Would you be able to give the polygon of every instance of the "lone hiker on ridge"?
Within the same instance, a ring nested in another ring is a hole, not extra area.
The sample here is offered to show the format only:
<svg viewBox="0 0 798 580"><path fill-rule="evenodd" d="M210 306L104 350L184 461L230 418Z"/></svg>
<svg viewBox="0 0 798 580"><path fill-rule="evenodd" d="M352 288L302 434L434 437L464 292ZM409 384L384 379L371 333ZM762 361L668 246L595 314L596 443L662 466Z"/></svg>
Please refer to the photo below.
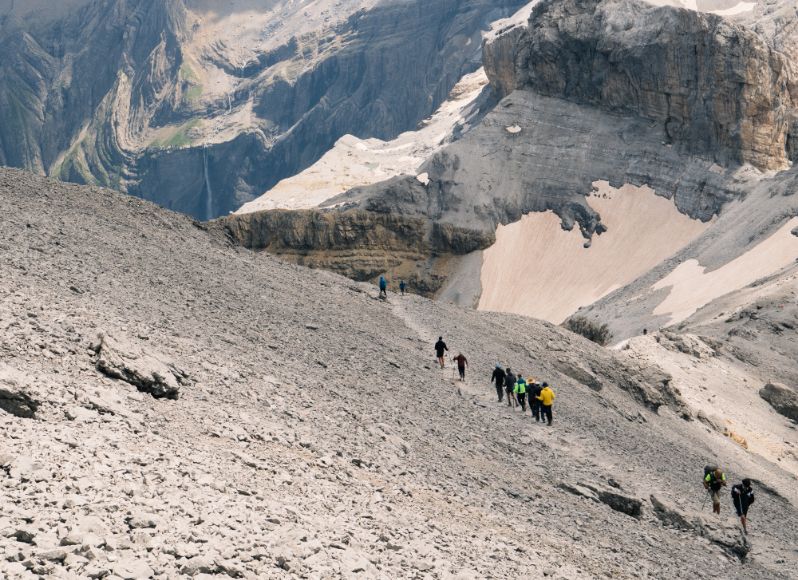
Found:
<svg viewBox="0 0 798 580"><path fill-rule="evenodd" d="M457 366L460 378L461 381L465 381L465 370L468 363L466 357L462 353L458 353L457 357L453 357L453 361L457 363Z"/></svg>
<svg viewBox="0 0 798 580"><path fill-rule="evenodd" d="M731 491L732 500L737 514L740 519L744 531L747 535L747 513L750 505L754 503L755 499L750 479L746 478L741 481L743 483L732 486Z"/></svg>
<svg viewBox="0 0 798 580"><path fill-rule="evenodd" d="M704 487L711 495L713 506L713 512L720 515L720 491L726 484L726 475L718 466L713 470L706 474L703 483Z"/></svg>
<svg viewBox="0 0 798 580"><path fill-rule="evenodd" d="M403 297L405 295L406 285L405 281L403 280L401 280L399 286L401 294Z"/></svg>
<svg viewBox="0 0 798 580"><path fill-rule="evenodd" d="M437 359L440 365L440 368L443 369L445 365L444 354L445 351L448 351L448 347L440 336L437 342L436 342L434 347L436 352Z"/></svg>
<svg viewBox="0 0 798 580"><path fill-rule="evenodd" d="M548 419L548 426L552 426L552 408L555 397L553 390L549 386L547 382L543 382L540 394L536 398L541 402L541 419Z"/></svg>
<svg viewBox="0 0 798 580"><path fill-rule="evenodd" d="M384 297L387 298L387 281L384 276L381 275L379 279L379 296L380 298Z"/></svg>
<svg viewBox="0 0 798 580"><path fill-rule="evenodd" d="M491 380L493 384L495 381L495 386L498 398L498 402L502 402L504 393L504 385L506 374L499 363L497 363L492 375Z"/></svg>

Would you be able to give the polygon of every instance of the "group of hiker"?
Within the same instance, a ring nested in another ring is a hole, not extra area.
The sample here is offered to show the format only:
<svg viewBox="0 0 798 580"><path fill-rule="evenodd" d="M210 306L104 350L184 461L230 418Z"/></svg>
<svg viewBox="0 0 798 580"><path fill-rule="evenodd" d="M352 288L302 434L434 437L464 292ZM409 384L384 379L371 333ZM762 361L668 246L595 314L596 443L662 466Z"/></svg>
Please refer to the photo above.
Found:
<svg viewBox="0 0 798 580"><path fill-rule="evenodd" d="M754 503L755 499L754 493L750 479L744 478L742 482L731 487L731 499L737 515L740 519L743 530L747 535L747 517L750 506ZM703 486L711 498L713 506L713 513L720 515L721 505L721 491L727 484L726 476L721 468L713 466L707 466L704 470Z"/></svg>
<svg viewBox="0 0 798 580"><path fill-rule="evenodd" d="M445 368L445 354L448 350L448 347L440 336L438 340L435 344L434 347L436 353L436 357L441 369ZM453 362L456 362L459 374L460 380L465 382L465 372L468 362L466 358L462 353L458 353L458 355L452 358Z"/></svg>
<svg viewBox="0 0 798 580"><path fill-rule="evenodd" d="M547 382L539 382L529 377L525 379L523 375L515 375L509 367L505 371L501 364L497 363L490 380L495 384L499 404L503 401L506 393L508 406L515 408L520 407L523 414L526 412L528 401L532 416L537 422L544 422L551 426L553 419L552 409L555 397L554 392ZM445 355L449 348L440 336L434 347L438 363L441 369L445 368ZM467 358L461 353L451 359L457 364L460 380L465 382L465 372L468 365Z"/></svg>
<svg viewBox="0 0 798 580"><path fill-rule="evenodd" d="M526 378L520 373L516 375L509 366L505 369L497 362L491 376L491 384L494 384L499 404L506 398L508 406L521 409L524 414L528 405L534 420L552 426L553 414L552 410L555 397L555 393L547 382L540 382L528 376ZM736 513L740 520L744 532L748 534L747 523L748 512L755 499L751 479L745 478L740 483L731 487L731 498ZM726 476L722 469L714 466L707 466L704 470L704 476L702 483L712 501L714 513L719 515L721 510L721 491L727 485ZM436 357L441 369L445 368L445 356L450 349L440 336L434 346ZM456 363L460 380L465 382L465 373L469 360L459 351L457 355L451 358ZM387 282L382 275L379 281L380 297L387 297ZM400 287L401 294L405 294L406 284L401 280Z"/></svg>
<svg viewBox="0 0 798 580"><path fill-rule="evenodd" d="M381 275L378 282L379 290L379 298L387 298L387 293L388 283L386 278ZM402 296L406 294L405 293L407 286L404 280L400 280L399 287Z"/></svg>
<svg viewBox="0 0 798 580"><path fill-rule="evenodd" d="M526 413L527 403L536 422L547 422L548 426L552 425L553 416L552 409L555 396L554 392L547 382L539 382L531 377L524 378L522 374L515 375L511 368L503 369L501 364L497 363L491 377L491 382L495 386L499 404L501 403L506 395L508 406L521 408L522 413Z"/></svg>

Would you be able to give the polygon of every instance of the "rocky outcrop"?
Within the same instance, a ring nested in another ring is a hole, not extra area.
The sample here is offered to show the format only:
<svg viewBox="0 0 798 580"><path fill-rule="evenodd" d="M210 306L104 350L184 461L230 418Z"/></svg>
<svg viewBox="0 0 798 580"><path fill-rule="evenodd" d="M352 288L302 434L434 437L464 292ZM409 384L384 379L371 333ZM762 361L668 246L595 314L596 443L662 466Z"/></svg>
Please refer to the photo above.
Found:
<svg viewBox="0 0 798 580"><path fill-rule="evenodd" d="M787 56L773 49L761 35L716 16L694 11L652 6L639 0L544 0L534 9L527 29L514 29L485 50L485 69L492 83L504 96L519 88L600 108L615 113L636 115L661 125L668 143L687 153L703 156L721 164L749 163L761 169L780 169L789 165L792 143L788 143L795 112L796 79Z"/></svg>
<svg viewBox="0 0 798 580"><path fill-rule="evenodd" d="M157 398L178 399L181 387L189 382L187 375L173 364L128 341L117 338L108 334L103 334L94 348L97 355L96 368L104 374L112 378L122 380L135 386L138 390L148 393Z"/></svg>
<svg viewBox="0 0 798 580"><path fill-rule="evenodd" d="M559 486L563 490L578 496L584 497L593 501L603 503L614 510L635 518L640 518L642 513L642 507L643 503L641 500L619 492L600 488L591 484L582 483L578 484L561 483Z"/></svg>
<svg viewBox="0 0 798 580"><path fill-rule="evenodd" d="M133 167L117 166L118 161L128 161L124 149L126 137L147 123L163 105L162 94L175 79L182 59L178 44L185 21L185 12L181 0L134 0L122 6L114 2L87 2L80 10L63 12L63 17L44 23L7 16L0 34L0 71L0 163L85 182L99 183L124 189L126 173Z"/></svg>
<svg viewBox="0 0 798 580"><path fill-rule="evenodd" d="M790 159L795 77L790 60L772 46L772 39L716 16L670 7L656 7L638 0L544 0L534 7L526 26L513 25L489 38L483 49L484 64L494 90L505 98L461 139L436 154L420 169L429 176L425 185L410 176L350 192L332 202L350 201L364 208L382 208L486 230L519 220L523 213L553 211L561 218L564 230L578 227L587 239L606 230L599 214L585 201L596 181L608 181L614 188L626 184L650 187L659 195L672 199L680 211L702 221L710 220L730 201L744 196L757 177L737 170L742 162L764 169L786 168Z"/></svg>
<svg viewBox="0 0 798 580"><path fill-rule="evenodd" d="M20 418L34 418L40 403L31 394L28 389L29 385L29 380L25 374L5 364L0 364L0 410Z"/></svg>
<svg viewBox="0 0 798 580"><path fill-rule="evenodd" d="M659 195L672 199L679 210L697 219L710 220L727 202L742 196L747 186L747 176L736 173L734 168L724 169L709 160L689 155L667 145L664 129L638 116L620 116L598 108L519 89L507 97L461 139L444 148L419 169L430 177L426 186L411 176L352 190L331 200L328 204L353 203L364 209L388 210L409 215L423 215L435 220L494 232L497 225L518 221L525 213L552 211L560 217L564 230L578 227L586 239L607 230L600 216L586 201L596 181L605 180L615 187L627 184L652 187ZM515 127L521 129L516 134L508 130Z"/></svg>
<svg viewBox="0 0 798 580"><path fill-rule="evenodd" d="M798 422L798 393L785 385L777 383L767 383L759 392L760 397L769 403L777 412L793 421Z"/></svg>
<svg viewBox="0 0 798 580"><path fill-rule="evenodd" d="M602 382L591 372L585 369L577 362L566 357L563 357L557 361L557 370L581 384L587 386L593 390L598 391L602 390L603 386Z"/></svg>
<svg viewBox="0 0 798 580"><path fill-rule="evenodd" d="M305 266L332 270L359 281L376 280L380 275L388 273L391 279L405 278L413 292L432 296L440 289L452 265L452 259L490 246L494 240L493 236L479 231L430 221L424 218L407 216L386 212L356 210L314 210L292 211L278 210L231 216L210 223L210 229L221 229L233 243L255 250L265 250L282 258Z"/></svg>

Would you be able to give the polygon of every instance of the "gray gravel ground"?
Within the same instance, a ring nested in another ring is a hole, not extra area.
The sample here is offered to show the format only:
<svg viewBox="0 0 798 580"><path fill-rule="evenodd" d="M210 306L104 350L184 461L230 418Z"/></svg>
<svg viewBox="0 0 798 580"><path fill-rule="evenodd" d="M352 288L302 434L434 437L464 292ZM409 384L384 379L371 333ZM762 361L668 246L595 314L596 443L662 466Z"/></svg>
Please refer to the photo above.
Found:
<svg viewBox="0 0 798 580"><path fill-rule="evenodd" d="M374 288L228 246L185 217L109 191L61 184L12 170L0 171L0 388L38 403L35 419L0 413L0 573L8 577L166 578L211 575L252 578L475 578L790 577L798 564L798 526L794 478L748 455L728 440L705 429L662 382L662 374L548 324L512 316L480 313L409 296L377 300ZM130 366L156 359L186 373L178 400L156 399L96 370L98 335L102 333L142 354ZM557 393L554 427L545 427L498 403L488 378L496 360L551 383ZM752 510L750 544L743 540L725 495L722 518L702 510L701 472L705 462L719 460L735 479L747 474L766 484ZM432 342L439 334L469 358L468 382L460 385L434 366ZM666 505L657 513L651 495Z"/></svg>

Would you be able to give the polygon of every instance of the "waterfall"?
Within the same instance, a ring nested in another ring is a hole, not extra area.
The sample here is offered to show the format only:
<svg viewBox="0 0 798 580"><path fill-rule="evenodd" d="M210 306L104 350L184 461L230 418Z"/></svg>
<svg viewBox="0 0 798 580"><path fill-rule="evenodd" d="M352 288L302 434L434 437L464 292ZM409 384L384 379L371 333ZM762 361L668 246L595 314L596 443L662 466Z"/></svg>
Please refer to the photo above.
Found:
<svg viewBox="0 0 798 580"><path fill-rule="evenodd" d="M213 206L213 195L209 175L207 153L207 147L203 147L204 176L205 180L206 200L206 220L210 220L214 217Z"/></svg>

